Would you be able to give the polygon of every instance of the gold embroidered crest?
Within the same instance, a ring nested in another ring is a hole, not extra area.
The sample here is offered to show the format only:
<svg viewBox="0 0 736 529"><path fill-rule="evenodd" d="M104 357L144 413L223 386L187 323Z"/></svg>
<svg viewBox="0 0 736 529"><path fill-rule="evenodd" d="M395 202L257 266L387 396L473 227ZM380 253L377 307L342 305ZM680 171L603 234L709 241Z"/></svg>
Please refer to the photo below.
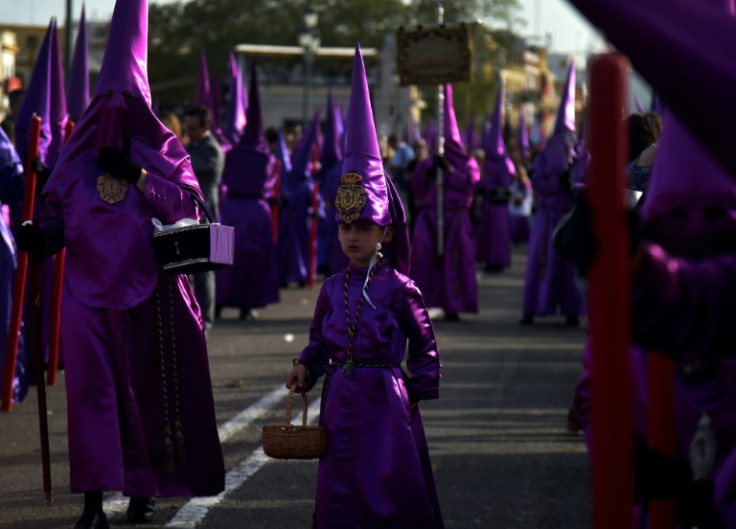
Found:
<svg viewBox="0 0 736 529"><path fill-rule="evenodd" d="M346 223L351 223L360 217L362 210L366 203L366 194L361 174L350 172L345 174L341 178L341 184L338 188L335 202L335 206L338 215L341 220Z"/></svg>
<svg viewBox="0 0 736 529"><path fill-rule="evenodd" d="M97 188L99 196L101 199L111 205L120 202L125 199L128 189L129 184L127 180L117 178L107 174L101 174L97 180Z"/></svg>

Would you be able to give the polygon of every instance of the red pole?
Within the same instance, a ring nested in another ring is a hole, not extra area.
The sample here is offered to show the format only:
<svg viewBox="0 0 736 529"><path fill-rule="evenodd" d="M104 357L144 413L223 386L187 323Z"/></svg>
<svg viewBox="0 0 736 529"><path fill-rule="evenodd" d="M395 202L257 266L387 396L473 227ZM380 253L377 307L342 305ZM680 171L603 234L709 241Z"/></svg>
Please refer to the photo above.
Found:
<svg viewBox="0 0 736 529"><path fill-rule="evenodd" d="M278 239L279 209L278 202L280 198L281 176L281 172L282 166L280 161L276 159L274 166L275 179L274 190L274 204L272 205L271 212L272 230L273 242L276 243Z"/></svg>
<svg viewBox="0 0 736 529"><path fill-rule="evenodd" d="M649 403L648 414L648 429L647 438L648 448L671 458L675 457L675 430L674 397L675 362L658 351L650 351L647 358L648 396ZM676 507L674 498L664 498L650 499L648 504L649 522L649 529L672 529L676 527Z"/></svg>
<svg viewBox="0 0 736 529"><path fill-rule="evenodd" d="M54 261L54 266L51 299L51 306L49 346L49 355L47 379L48 385L54 385L57 381L59 359L60 339L60 322L61 300L65 260L65 250L63 247L56 255ZM65 142L69 138L74 128L75 124L70 118L67 122L65 130Z"/></svg>
<svg viewBox="0 0 736 529"><path fill-rule="evenodd" d="M595 57L590 67L590 151L591 155L589 196L598 251L594 259L589 277L592 365L592 428L593 528L598 529L631 529L633 524L634 486L632 401L629 366L630 330L630 256L624 197L624 183L628 146L628 133L623 120L627 92L628 72L627 61L622 55L612 53Z"/></svg>
<svg viewBox="0 0 736 529"><path fill-rule="evenodd" d="M317 260L317 245L319 202L319 184L315 181L313 186L312 203L312 216L310 229L311 231L310 236L309 259L308 281L309 289L314 288L316 278Z"/></svg>
<svg viewBox="0 0 736 529"><path fill-rule="evenodd" d="M13 296L6 354L2 392L2 403L0 410L5 411L11 411L12 405L13 382L15 373L22 315L22 311L28 267L28 253L24 251L19 251L13 290ZM41 118L35 114L31 119L29 137L29 146L26 166L23 211L22 221L32 220L35 200L37 176L33 168L33 162L38 157L41 126ZM43 363L36 368L43 371Z"/></svg>

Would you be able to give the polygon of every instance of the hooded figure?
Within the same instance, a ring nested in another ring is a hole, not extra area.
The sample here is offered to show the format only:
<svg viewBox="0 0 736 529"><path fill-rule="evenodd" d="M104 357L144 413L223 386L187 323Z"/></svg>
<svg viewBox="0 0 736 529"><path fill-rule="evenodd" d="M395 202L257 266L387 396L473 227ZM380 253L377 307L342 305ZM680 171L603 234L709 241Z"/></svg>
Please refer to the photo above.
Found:
<svg viewBox="0 0 736 529"><path fill-rule="evenodd" d="M202 197L188 157L180 141L153 115L147 73L147 1L127 0L116 3L105 53L93 98L81 116L43 192L43 209L38 225L23 226L17 242L41 258L67 247L62 304L61 335L65 359L71 492L85 492L85 510L76 527L107 527L101 502L103 490L121 490L131 498L127 519L138 524L153 515L152 496L215 495L224 489L224 466L217 431L201 313L185 275L162 275L152 247L153 217L168 225L186 217L201 217L193 196Z"/></svg>
<svg viewBox="0 0 736 529"><path fill-rule="evenodd" d="M485 271L498 272L511 265L511 245L509 223L509 208L510 188L516 177L516 169L507 152L503 137L503 121L504 91L501 83L498 94L487 143L483 144L485 156L483 175L479 189L482 196L482 208L477 230L477 262L485 264Z"/></svg>
<svg viewBox="0 0 736 529"><path fill-rule="evenodd" d="M575 64L571 59L559 107L554 130L543 151L535 157L530 177L536 200L537 210L530 229L530 240L525 281L521 323L532 323L534 316L554 315L560 313L565 316L568 325L578 325L579 318L584 312L584 302L575 282L574 264L561 257L554 248L552 240L553 229L572 206L570 170L574 161L576 139L575 134Z"/></svg>
<svg viewBox="0 0 736 529"><path fill-rule="evenodd" d="M431 323L420 292L408 276L408 243L406 221L399 195L382 165L360 48L356 46L343 173L336 195L335 207L343 248L352 257L348 267L324 281L316 304L309 345L301 353L298 364L287 377L287 385L301 381L303 390L311 390L320 376L325 375L319 422L328 430L328 448L319 463L316 509L316 527L367 527L439 529L443 527L422 421L416 401L438 397L440 360ZM373 249L362 246L360 233L381 241ZM400 365L405 358L409 375L403 374ZM356 329L352 341L350 327Z"/></svg>
<svg viewBox="0 0 736 529"><path fill-rule="evenodd" d="M302 286L306 285L309 276L310 234L311 222L317 220L308 218L312 212L312 197L314 182L312 178L312 146L315 141L319 118L317 115L295 148L291 171L286 172L282 168L282 179L280 191L282 202L282 208L280 212L278 235L278 245L279 279L281 284L295 282Z"/></svg>
<svg viewBox="0 0 736 529"><path fill-rule="evenodd" d="M235 307L241 309L241 319L247 316L250 310L279 301L278 267L276 260L276 248L272 234L270 201L273 197L276 176L275 171L275 157L270 153L267 140L264 134L255 64L251 68L247 123L240 142L226 154L223 182L228 190L221 207L221 218L223 223L234 227L236 235L233 266L217 271L217 302L218 310L222 307Z"/></svg>
<svg viewBox="0 0 736 529"><path fill-rule="evenodd" d="M231 52L229 56L230 75L229 96L226 125L224 133L229 142L233 145L237 145L247 121L245 108L242 81L239 69L233 53Z"/></svg>
<svg viewBox="0 0 736 529"><path fill-rule="evenodd" d="M321 167L316 177L320 186L319 191L324 207L324 215L319 222L318 247L318 268L328 276L333 274L347 266L348 260L340 247L335 216L334 202L342 173L343 157L341 143L343 132L342 120L331 90L328 95L323 144L320 160Z"/></svg>
<svg viewBox="0 0 736 529"><path fill-rule="evenodd" d="M220 125L220 91L219 78L216 76L210 76L208 66L206 52L203 46L200 53L200 61L198 77L198 82L195 95L195 105L207 107L210 111L211 115L211 132L225 154L230 149L232 145L223 132Z"/></svg>
<svg viewBox="0 0 736 529"><path fill-rule="evenodd" d="M461 142L454 111L451 85L445 85L444 124L445 153L443 158L428 158L418 164L413 177L412 188L420 210L413 233L412 276L423 293L428 306L444 308L447 319L456 320L459 312L478 312L478 294L476 272L476 249L469 211L480 177L480 170L476 160L467 154ZM441 256L438 252L438 219L437 210L438 196L436 182L437 164L442 165L443 191L443 228L444 250Z"/></svg>

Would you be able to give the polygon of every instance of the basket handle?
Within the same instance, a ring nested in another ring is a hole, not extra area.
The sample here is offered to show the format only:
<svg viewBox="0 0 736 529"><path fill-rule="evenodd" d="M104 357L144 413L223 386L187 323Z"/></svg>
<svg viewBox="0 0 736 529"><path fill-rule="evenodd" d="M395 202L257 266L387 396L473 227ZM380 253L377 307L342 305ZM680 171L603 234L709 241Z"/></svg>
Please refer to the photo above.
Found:
<svg viewBox="0 0 736 529"><path fill-rule="evenodd" d="M296 383L291 386L287 399L286 411L285 420L285 425L290 427L291 423L291 413L293 397L297 385ZM304 391L300 392L302 403L302 426L307 426L307 414L308 404L306 394Z"/></svg>

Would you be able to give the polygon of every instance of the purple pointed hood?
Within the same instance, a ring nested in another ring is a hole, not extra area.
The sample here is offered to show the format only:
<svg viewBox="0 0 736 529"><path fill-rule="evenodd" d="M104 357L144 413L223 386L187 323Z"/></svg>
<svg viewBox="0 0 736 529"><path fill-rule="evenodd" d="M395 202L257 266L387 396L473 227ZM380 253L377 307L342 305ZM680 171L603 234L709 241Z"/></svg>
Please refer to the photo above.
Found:
<svg viewBox="0 0 736 529"><path fill-rule="evenodd" d="M478 171L477 163L473 157L468 154L463 145L455 116L453 97L453 93L451 85L447 84L444 87L445 98L444 109L444 128L443 133L445 140L445 159L453 170L451 173L446 174L446 178L452 178L460 180L471 181L472 179L467 171Z"/></svg>
<svg viewBox="0 0 736 529"><path fill-rule="evenodd" d="M31 117L36 113L42 120L39 147L39 156L42 162L45 162L46 157L51 138L50 111L50 95L49 85L51 81L51 56L52 36L55 29L55 19L51 18L49 25L35 62L29 83L15 122L15 141L16 149L21 159L25 163L28 153Z"/></svg>
<svg viewBox="0 0 736 529"><path fill-rule="evenodd" d="M571 58L569 64L565 83L561 94L561 98L553 134L563 133L566 131L575 132L575 119L576 115L575 111L576 99L576 80L575 61Z"/></svg>
<svg viewBox="0 0 736 529"><path fill-rule="evenodd" d="M194 104L198 106L205 106L211 109L211 87L206 52L203 46L200 51L200 56L197 87L195 94Z"/></svg>
<svg viewBox="0 0 736 529"><path fill-rule="evenodd" d="M342 131L342 121L331 90L329 90L327 101L327 111L325 119L325 128L320 160L323 170L326 171L336 164L341 161L343 157L340 143Z"/></svg>
<svg viewBox="0 0 736 529"><path fill-rule="evenodd" d="M529 138L529 133L523 108L521 108L519 114L518 143L519 151L523 160L528 160L530 156L531 152Z"/></svg>
<svg viewBox="0 0 736 529"><path fill-rule="evenodd" d="M58 160L61 149L64 142L65 130L68 117L63 75L63 69L60 46L56 24L54 24L54 28L52 32L51 49L50 82L49 85L50 92L49 107L49 116L51 131L51 139L44 162L47 166L53 168Z"/></svg>
<svg viewBox="0 0 736 529"><path fill-rule="evenodd" d="M444 84L444 115L443 132L446 147L451 142L455 143L457 147L463 151L465 151L457 122L454 106L453 93L452 86L449 84Z"/></svg>
<svg viewBox="0 0 736 529"><path fill-rule="evenodd" d="M233 193L244 195L258 196L262 195L265 184L273 173L273 166L275 159L270 153L267 139L263 129L258 83L255 63L251 63L248 115L244 131L239 143L226 154L223 181L227 187L229 195Z"/></svg>
<svg viewBox="0 0 736 529"><path fill-rule="evenodd" d="M63 150L56 171L65 178L79 178L84 172L77 165L91 162L96 172L96 153L103 147L112 146L122 149L129 143L132 158L148 170L168 179L177 167L184 168L176 178L179 182L198 189L197 181L192 172L188 155L179 141L157 118L151 108L150 88L147 77L147 51L148 19L147 0L118 0L115 5L103 61L92 100L82 114Z"/></svg>
<svg viewBox="0 0 736 529"><path fill-rule="evenodd" d="M504 90L501 84L498 93L494 113L492 117L490 130L486 141L483 145L485 155L484 166L486 185L492 188L510 186L516 173L515 167L507 152L503 137L504 109Z"/></svg>
<svg viewBox="0 0 736 529"><path fill-rule="evenodd" d="M85 9L83 4L79 24L79 28L75 43L74 50L67 81L66 102L70 119L75 123L78 121L82 113L89 103L90 95L88 45Z"/></svg>
<svg viewBox="0 0 736 529"><path fill-rule="evenodd" d="M394 225L394 239L385 245L387 258L398 271L405 274L409 273L409 255L410 249L405 212L397 191L383 168L381 155L372 110L364 63L360 46L356 44L352 77L350 101L347 118L347 135L342 175L335 202L337 223L369 222L381 226Z"/></svg>
<svg viewBox="0 0 736 529"><path fill-rule="evenodd" d="M226 123L224 133L230 142L235 146L239 141L246 123L246 115L244 103L243 87L242 78L234 54L231 52L229 56L230 75L229 94L229 98Z"/></svg>

